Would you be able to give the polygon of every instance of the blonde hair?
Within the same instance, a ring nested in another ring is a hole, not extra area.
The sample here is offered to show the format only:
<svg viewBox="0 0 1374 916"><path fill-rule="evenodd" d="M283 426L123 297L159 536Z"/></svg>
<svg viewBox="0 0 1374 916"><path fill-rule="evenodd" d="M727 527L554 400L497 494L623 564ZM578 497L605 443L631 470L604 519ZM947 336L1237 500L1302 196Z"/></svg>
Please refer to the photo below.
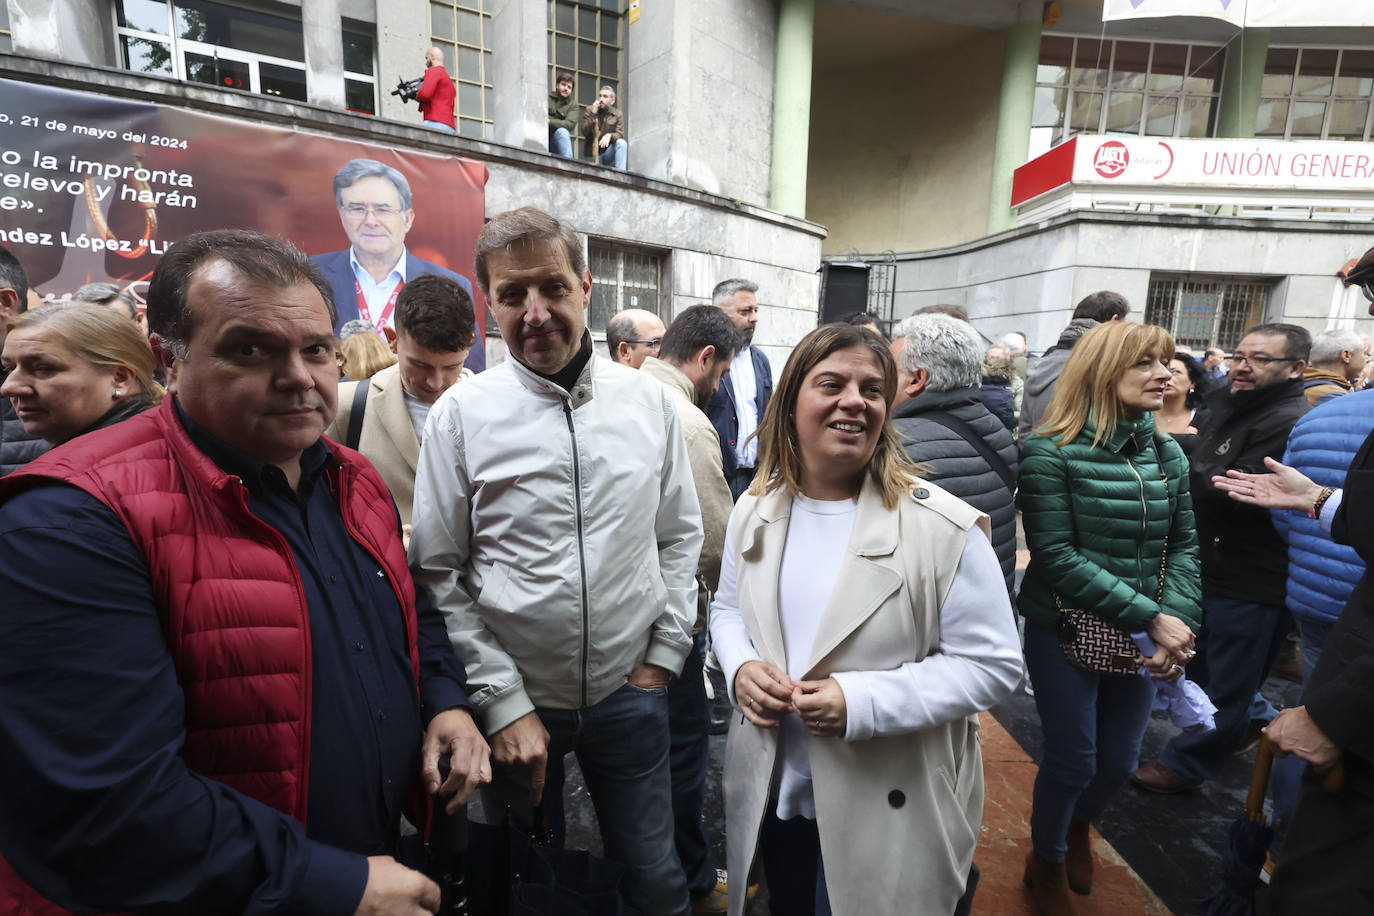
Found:
<svg viewBox="0 0 1374 916"><path fill-rule="evenodd" d="M154 378L156 362L147 338L137 324L125 315L104 306L77 301L57 302L23 312L8 324L9 331L31 330L52 333L79 357L98 367L110 370L123 367L131 371L139 388L155 404L160 403L166 389Z"/></svg>
<svg viewBox="0 0 1374 916"><path fill-rule="evenodd" d="M343 359L342 370L349 380L360 381L368 379L378 372L388 367L397 361L384 339L375 330L356 332L341 343L340 348Z"/></svg>
<svg viewBox="0 0 1374 916"><path fill-rule="evenodd" d="M1118 320L1103 323L1087 332L1077 341L1055 385L1053 395L1037 434L1054 439L1059 446L1073 441L1085 427L1091 417L1095 426L1092 446L1098 446L1111 436L1124 413L1117 391L1118 382L1125 371L1148 355L1167 360L1173 357L1175 345L1170 333L1162 327Z"/></svg>
<svg viewBox="0 0 1374 916"><path fill-rule="evenodd" d="M895 509L901 496L915 487L919 480L892 424L890 407L897 387L896 364L885 341L866 327L844 324L829 324L812 331L797 344L788 359L756 434L759 442L757 473L749 491L758 497L783 485L794 495L801 493L802 462L793 413L805 378L821 362L835 352L856 347L862 348L875 355L883 374L883 395L887 409L879 439L865 469L867 474L880 489L884 506L890 510Z"/></svg>

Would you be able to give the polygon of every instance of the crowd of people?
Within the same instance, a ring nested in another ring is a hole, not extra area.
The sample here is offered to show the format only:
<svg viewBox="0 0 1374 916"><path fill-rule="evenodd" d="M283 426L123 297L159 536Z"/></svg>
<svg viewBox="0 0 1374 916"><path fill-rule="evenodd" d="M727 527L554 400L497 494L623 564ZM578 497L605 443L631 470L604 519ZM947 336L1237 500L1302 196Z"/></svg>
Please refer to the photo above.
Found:
<svg viewBox="0 0 1374 916"><path fill-rule="evenodd" d="M563 845L566 755L575 754L625 903L643 914L744 913L762 878L772 914L970 913L984 789L977 717L1023 686L1034 695L1044 737L1024 880L1037 913L1069 915L1094 887L1090 827L1128 781L1150 793L1195 791L1260 729L1280 754L1273 809L1286 826L1269 850L1275 912L1362 912L1374 899L1361 859L1374 829L1367 524L1374 391L1355 391L1367 370L1369 342L1350 332L1264 323L1199 360L1109 290L1084 298L1052 349L1033 359L1019 333L988 344L957 306L923 308L889 330L865 313L803 335L778 374L755 340L760 286L732 277L668 321L642 309L613 316L602 357L585 322L592 284L581 236L567 223L529 206L493 216L476 241L473 269L508 356L477 374L465 365L480 339L469 281L442 271L402 271L375 323L359 279L341 295L329 263L264 234L226 229L187 236L159 260L142 310L125 289L101 283L29 311L23 265L0 248L0 556L0 777L0 911L38 915L69 910L325 914L438 912L443 891L425 872L424 837L434 804L454 813L476 792L485 814ZM707 828L711 665L720 669L732 707L723 778L728 862L714 863ZM1156 696L1191 681L1207 691L1211 727L1182 730L1156 762L1137 759ZM1307 687L1301 707L1276 711L1258 691L1296 620ZM380 207L367 193L404 194L361 161L335 181L340 206ZM1374 249L1350 274L1374 298ZM1017 589L1018 513L1030 562ZM1343 789L1322 780L1339 765Z"/></svg>

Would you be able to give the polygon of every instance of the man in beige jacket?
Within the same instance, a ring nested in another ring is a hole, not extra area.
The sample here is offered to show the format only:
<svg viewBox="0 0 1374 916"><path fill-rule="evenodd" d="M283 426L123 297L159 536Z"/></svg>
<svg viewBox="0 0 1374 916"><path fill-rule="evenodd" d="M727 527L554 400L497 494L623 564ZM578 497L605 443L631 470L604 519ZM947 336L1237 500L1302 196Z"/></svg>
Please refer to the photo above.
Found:
<svg viewBox="0 0 1374 916"><path fill-rule="evenodd" d="M728 902L728 882L725 872L711 867L710 843L703 824L702 811L709 750L710 709L703 678L706 614L710 595L717 587L726 527L734 503L721 468L719 436L701 408L714 393L738 348L738 335L728 315L713 306L695 306L682 311L663 335L658 356L644 359L640 370L664 385L677 412L686 444L702 515L704 540L698 567L698 613L693 632L694 642L680 676L669 685L670 754L676 846L686 875L694 913L725 913Z"/></svg>
<svg viewBox="0 0 1374 916"><path fill-rule="evenodd" d="M329 437L361 452L376 467L393 495L408 540L412 513L415 475L425 424L432 404L453 384L474 374L463 366L475 339L475 314L471 296L458 282L436 275L422 275L407 283L398 294L395 315L396 340L394 346L398 362L366 380L339 385L338 413L326 432Z"/></svg>

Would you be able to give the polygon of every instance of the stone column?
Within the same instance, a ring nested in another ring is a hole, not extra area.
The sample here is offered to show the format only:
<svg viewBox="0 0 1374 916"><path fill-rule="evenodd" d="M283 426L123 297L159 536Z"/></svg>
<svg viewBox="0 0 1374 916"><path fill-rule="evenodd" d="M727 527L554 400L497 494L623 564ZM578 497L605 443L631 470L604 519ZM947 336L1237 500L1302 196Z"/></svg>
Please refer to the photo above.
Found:
<svg viewBox="0 0 1374 916"><path fill-rule="evenodd" d="M1227 46L1224 53L1221 90L1218 105L1216 136L1226 138L1253 138L1255 134L1261 87L1270 34L1267 29L1243 29Z"/></svg>
<svg viewBox="0 0 1374 916"><path fill-rule="evenodd" d="M492 60L493 112L492 139L503 144L548 152L548 118L547 99L549 91L548 64L549 60L548 9L545 3L530 3L525 0L504 0L493 9L491 42Z"/></svg>
<svg viewBox="0 0 1374 916"><path fill-rule="evenodd" d="M301 4L308 100L311 104L341 111L346 108L344 86L343 43L340 0L310 0Z"/></svg>
<svg viewBox="0 0 1374 916"><path fill-rule="evenodd" d="M772 209L797 217L805 218L815 7L815 0L780 0L774 76L774 92L770 200Z"/></svg>
<svg viewBox="0 0 1374 916"><path fill-rule="evenodd" d="M390 94L398 79L411 79L424 75L424 53L432 44L431 37L428 0L377 0L377 75L379 102L379 116L419 126L421 119L415 102L404 103L397 97ZM446 61L451 74L457 61Z"/></svg>
<svg viewBox="0 0 1374 916"><path fill-rule="evenodd" d="M104 6L78 0L8 0L13 48L15 53L85 65L112 66L118 62L110 59L106 34L113 29Z"/></svg>
<svg viewBox="0 0 1374 916"><path fill-rule="evenodd" d="M992 168L987 234L993 234L1012 228L1015 224L1015 215L1010 205L1013 171L1026 162L1032 125L1036 74L1040 47L1042 8L1039 2L1023 2L1018 6L1018 21L1006 30L1006 45Z"/></svg>

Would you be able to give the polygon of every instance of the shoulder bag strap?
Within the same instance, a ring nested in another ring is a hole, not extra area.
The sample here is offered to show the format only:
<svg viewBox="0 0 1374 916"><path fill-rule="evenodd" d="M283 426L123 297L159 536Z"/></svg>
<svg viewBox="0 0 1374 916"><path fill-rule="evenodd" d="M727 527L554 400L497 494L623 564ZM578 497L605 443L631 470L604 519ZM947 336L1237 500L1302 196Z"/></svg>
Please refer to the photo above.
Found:
<svg viewBox="0 0 1374 916"><path fill-rule="evenodd" d="M357 382L352 403L345 444L352 449L357 450L359 446L368 392L370 385L370 379L364 379Z"/></svg>
<svg viewBox="0 0 1374 916"><path fill-rule="evenodd" d="M919 414L921 418L928 419L948 428L960 436L982 456L999 476L1004 484L1014 497L1016 493L1016 478L1007 462L993 449L985 439L965 421L945 411L932 411Z"/></svg>

